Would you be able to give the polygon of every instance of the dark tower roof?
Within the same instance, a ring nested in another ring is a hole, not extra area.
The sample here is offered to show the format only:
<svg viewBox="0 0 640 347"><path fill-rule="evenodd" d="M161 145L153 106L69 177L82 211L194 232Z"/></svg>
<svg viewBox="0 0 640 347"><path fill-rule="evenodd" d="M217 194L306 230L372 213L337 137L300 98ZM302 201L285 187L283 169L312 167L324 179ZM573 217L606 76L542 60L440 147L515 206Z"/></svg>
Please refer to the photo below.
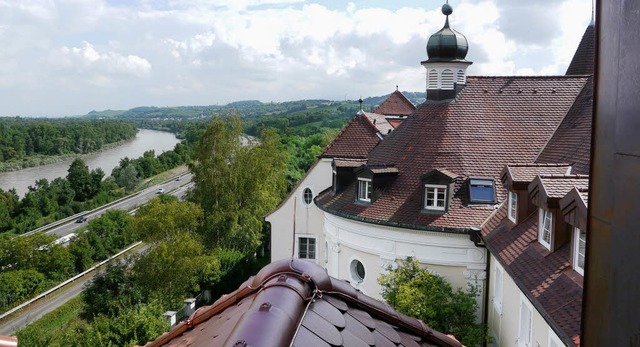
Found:
<svg viewBox="0 0 640 347"><path fill-rule="evenodd" d="M426 49L427 50L428 58L427 62L451 61L464 61L468 50L468 43L465 36L449 27L448 16L453 12L452 7L448 4L444 4L442 7L442 12L446 17L445 23L444 27L429 38Z"/></svg>
<svg viewBox="0 0 640 347"><path fill-rule="evenodd" d="M594 73L595 61L595 23L592 21L586 29L572 60L566 72L566 75L591 75Z"/></svg>

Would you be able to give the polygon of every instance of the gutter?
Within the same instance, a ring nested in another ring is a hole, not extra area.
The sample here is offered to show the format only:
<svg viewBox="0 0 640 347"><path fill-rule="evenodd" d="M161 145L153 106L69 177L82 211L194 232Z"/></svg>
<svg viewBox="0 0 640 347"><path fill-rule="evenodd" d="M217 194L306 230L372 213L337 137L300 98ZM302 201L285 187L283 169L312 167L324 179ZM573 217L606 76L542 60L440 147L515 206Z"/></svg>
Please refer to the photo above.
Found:
<svg viewBox="0 0 640 347"><path fill-rule="evenodd" d="M326 208L322 204L318 204L317 198L313 200L318 208L323 211L339 217L372 224L389 226L394 227L408 229L436 232L444 232L454 234L469 235L471 236L474 232L474 228L460 228L438 227L427 225L408 224L404 223L381 220L358 216ZM318 194L318 196L323 193L322 192Z"/></svg>
<svg viewBox="0 0 640 347"><path fill-rule="evenodd" d="M485 273L485 286L484 295L483 302L484 300L483 311L482 324L488 325L489 298L490 274L490 266L491 254L488 250L481 235L481 228L477 227L471 227L472 232L470 235L470 239L476 247L485 249L486 256ZM482 345L485 347L489 346L485 340Z"/></svg>

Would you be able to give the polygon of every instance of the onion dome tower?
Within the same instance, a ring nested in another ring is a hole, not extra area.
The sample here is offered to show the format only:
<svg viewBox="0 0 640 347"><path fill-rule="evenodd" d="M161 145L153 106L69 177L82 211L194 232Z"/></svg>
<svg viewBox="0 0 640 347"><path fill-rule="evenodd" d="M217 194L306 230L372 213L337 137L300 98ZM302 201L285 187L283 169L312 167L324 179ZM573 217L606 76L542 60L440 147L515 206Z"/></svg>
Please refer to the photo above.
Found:
<svg viewBox="0 0 640 347"><path fill-rule="evenodd" d="M453 11L452 7L447 3L442 6L442 12L446 17L445 23L442 29L430 36L426 47L428 58L429 59L420 63L427 69L427 102L439 103L440 102L449 102L454 100L456 95L466 85L466 68L473 63L465 59L468 49L468 43L466 37L460 33L450 28L449 23L449 16Z"/></svg>

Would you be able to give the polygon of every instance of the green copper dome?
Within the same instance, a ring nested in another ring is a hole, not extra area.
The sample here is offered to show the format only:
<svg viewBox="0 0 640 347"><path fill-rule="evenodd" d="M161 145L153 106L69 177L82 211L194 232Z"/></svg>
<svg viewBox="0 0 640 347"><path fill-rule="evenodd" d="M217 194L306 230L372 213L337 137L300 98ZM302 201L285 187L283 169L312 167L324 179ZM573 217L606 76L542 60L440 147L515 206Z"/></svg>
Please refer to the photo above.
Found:
<svg viewBox="0 0 640 347"><path fill-rule="evenodd" d="M447 16L444 27L429 38L426 49L428 56L428 61L460 61L465 59L468 49L468 43L465 36L449 27L448 17L452 12L452 7L448 4L442 5L442 12Z"/></svg>

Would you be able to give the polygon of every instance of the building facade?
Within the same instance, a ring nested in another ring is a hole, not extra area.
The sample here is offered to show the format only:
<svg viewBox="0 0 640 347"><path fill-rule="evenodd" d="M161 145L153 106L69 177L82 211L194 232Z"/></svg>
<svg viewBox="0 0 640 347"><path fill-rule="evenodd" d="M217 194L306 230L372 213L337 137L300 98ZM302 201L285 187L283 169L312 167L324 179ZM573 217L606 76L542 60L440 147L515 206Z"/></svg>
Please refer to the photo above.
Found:
<svg viewBox="0 0 640 347"><path fill-rule="evenodd" d="M427 45L428 59L421 62L426 71L426 101L386 134L364 111L355 115L288 199L266 218L272 225L272 261L287 257L302 258L311 253L307 246L313 244L314 261L325 267L331 276L349 281L353 287L372 297L380 298L379 275L411 256L458 288L476 287L481 310L477 317L489 325L496 346L546 346L579 345L583 263L587 232L585 223L587 200L591 125L593 57L593 25L589 26L565 76L467 76L466 69L471 63L465 59L468 47L466 38L449 26L450 5L444 5L445 26L429 38ZM312 200L313 220L307 219L293 204L315 177L320 177Z"/></svg>

